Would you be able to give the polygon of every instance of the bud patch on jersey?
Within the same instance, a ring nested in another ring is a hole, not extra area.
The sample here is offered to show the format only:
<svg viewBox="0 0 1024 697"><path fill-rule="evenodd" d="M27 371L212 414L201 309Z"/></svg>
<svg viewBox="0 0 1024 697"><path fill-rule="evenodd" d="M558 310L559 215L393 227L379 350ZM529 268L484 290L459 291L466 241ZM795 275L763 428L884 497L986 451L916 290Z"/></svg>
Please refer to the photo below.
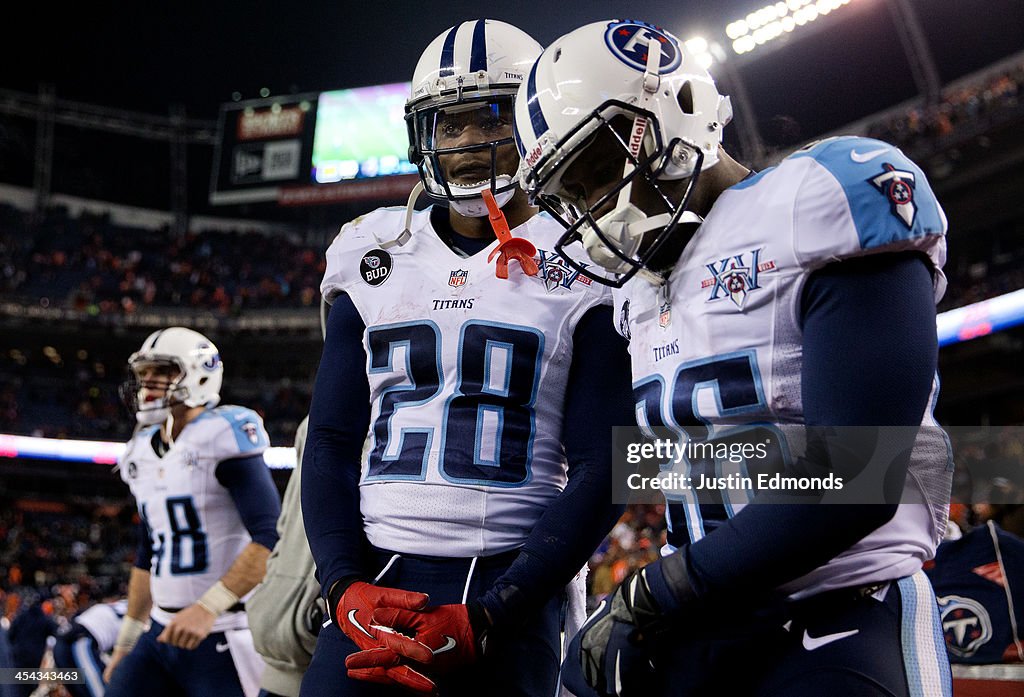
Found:
<svg viewBox="0 0 1024 697"><path fill-rule="evenodd" d="M366 253L362 258L360 262L360 276L366 283L372 286L378 286L382 284L390 277L393 265L393 261L391 255L387 252L381 249L375 249Z"/></svg>

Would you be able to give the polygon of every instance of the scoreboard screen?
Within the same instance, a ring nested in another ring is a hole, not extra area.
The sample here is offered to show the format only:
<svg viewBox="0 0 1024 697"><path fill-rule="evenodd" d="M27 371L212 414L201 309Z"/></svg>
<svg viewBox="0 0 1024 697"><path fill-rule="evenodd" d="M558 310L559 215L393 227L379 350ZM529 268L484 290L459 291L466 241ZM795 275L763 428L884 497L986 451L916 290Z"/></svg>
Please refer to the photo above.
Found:
<svg viewBox="0 0 1024 697"><path fill-rule="evenodd" d="M217 148L211 177L210 202L216 205L274 201L279 205L313 205L362 200L379 202L404 200L418 179L415 166L408 161L408 139L403 112L410 88L409 83L394 83L374 86L223 104L221 108Z"/></svg>
<svg viewBox="0 0 1024 697"><path fill-rule="evenodd" d="M415 173L417 168L408 161L408 139L404 116L404 107L410 91L409 83L390 84L320 93L317 105L312 157L312 178L317 183L332 183L346 180Z"/></svg>

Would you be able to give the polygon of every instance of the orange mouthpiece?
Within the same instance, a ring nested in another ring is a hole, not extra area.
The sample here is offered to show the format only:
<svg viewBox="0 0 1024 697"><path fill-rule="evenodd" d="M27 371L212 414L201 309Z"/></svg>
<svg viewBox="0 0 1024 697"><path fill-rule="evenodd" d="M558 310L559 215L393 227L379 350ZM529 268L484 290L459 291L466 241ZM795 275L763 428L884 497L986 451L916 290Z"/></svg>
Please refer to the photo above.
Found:
<svg viewBox="0 0 1024 697"><path fill-rule="evenodd" d="M512 236L511 232L506 219L490 190L483 190L482 196L487 206L489 214L489 220L498 240L499 244L488 256L488 263L498 254L498 259L496 263L496 277L505 279L509 278L508 271L509 260L514 260L518 262L523 272L530 276L534 276L539 272L539 268L533 258L538 253L536 248L528 239Z"/></svg>

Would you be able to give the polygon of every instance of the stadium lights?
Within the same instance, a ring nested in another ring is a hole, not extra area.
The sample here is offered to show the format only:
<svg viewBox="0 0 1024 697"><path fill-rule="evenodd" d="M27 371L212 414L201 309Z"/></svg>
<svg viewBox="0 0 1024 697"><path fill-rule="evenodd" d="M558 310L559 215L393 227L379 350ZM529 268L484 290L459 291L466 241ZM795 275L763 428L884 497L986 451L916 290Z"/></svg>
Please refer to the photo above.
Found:
<svg viewBox="0 0 1024 697"><path fill-rule="evenodd" d="M732 42L733 51L737 54L749 53L758 47L808 24L840 7L848 4L851 0L784 0L764 7L728 24L725 31L726 35Z"/></svg>
<svg viewBox="0 0 1024 697"><path fill-rule="evenodd" d="M708 70L715 61L724 62L726 58L725 52L717 42L709 41L702 37L697 36L689 39L683 42L688 52L693 55L698 63L703 69Z"/></svg>

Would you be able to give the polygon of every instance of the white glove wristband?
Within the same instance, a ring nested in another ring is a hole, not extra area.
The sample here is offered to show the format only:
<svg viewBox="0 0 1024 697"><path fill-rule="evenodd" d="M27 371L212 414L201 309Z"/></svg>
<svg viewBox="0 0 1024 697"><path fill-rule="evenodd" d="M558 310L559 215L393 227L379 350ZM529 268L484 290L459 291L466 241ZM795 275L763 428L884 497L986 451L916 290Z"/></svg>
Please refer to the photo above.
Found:
<svg viewBox="0 0 1024 697"><path fill-rule="evenodd" d="M216 617L218 617L227 611L239 601L239 597L227 588L221 581L218 581L205 592L195 603Z"/></svg>
<svg viewBox="0 0 1024 697"><path fill-rule="evenodd" d="M141 635L147 631L148 623L126 615L123 618L114 647L119 650L129 651L134 647Z"/></svg>

